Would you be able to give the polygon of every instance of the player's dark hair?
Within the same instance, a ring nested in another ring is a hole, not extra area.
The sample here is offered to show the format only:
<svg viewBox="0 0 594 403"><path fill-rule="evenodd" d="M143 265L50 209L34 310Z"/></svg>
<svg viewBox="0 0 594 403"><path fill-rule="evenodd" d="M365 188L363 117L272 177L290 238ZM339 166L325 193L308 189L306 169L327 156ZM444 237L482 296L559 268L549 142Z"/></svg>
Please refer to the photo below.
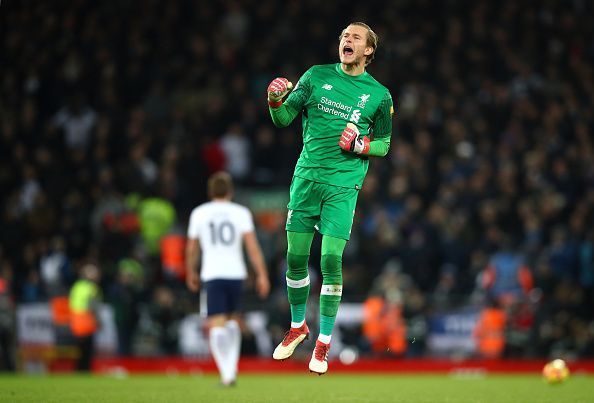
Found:
<svg viewBox="0 0 594 403"><path fill-rule="evenodd" d="M233 192L233 182L231 176L226 172L220 171L215 173L209 178L208 183L208 194L211 199L218 198L225 198L230 196Z"/></svg>
<svg viewBox="0 0 594 403"><path fill-rule="evenodd" d="M372 47L373 49L372 53L366 57L365 66L369 65L372 61L374 59L375 53L378 47L379 39L378 35L372 30L370 26L363 22L351 22L347 27L351 25L361 26L367 30L367 46ZM339 38L340 39L344 33L346 27L342 32Z"/></svg>

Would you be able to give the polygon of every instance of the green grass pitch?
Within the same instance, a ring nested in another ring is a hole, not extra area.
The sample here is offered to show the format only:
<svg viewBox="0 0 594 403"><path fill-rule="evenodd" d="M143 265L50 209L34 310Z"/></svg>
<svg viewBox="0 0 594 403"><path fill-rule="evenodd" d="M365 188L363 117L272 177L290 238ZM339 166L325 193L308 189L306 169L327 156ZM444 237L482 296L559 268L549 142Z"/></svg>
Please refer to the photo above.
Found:
<svg viewBox="0 0 594 403"><path fill-rule="evenodd" d="M477 377L456 377L446 375L354 374L328 374L324 376L289 374L240 374L237 385L232 388L220 388L216 375L135 375L123 377L104 376L60 375L33 376L17 375L0 375L0 402L36 402L76 403L91 402L115 402L119 403L136 402L148 403L155 402L242 402L325 403L344 402L423 402L431 403L448 402L454 403L521 402L555 403L564 402L594 402L594 376L573 376L566 383L559 385L547 385L538 375L492 375Z"/></svg>

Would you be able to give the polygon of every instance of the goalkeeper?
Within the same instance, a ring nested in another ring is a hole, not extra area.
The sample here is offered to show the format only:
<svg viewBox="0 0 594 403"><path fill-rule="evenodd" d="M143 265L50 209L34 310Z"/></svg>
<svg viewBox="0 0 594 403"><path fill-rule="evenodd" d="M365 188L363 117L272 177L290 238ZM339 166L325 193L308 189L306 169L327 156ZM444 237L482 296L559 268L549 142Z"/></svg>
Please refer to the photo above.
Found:
<svg viewBox="0 0 594 403"><path fill-rule="evenodd" d="M364 68L373 60L378 44L378 37L366 23L356 22L350 24L342 31L338 48L340 63L313 66L304 73L290 95L282 102L293 86L286 78L275 78L268 87L268 104L273 123L279 127L286 127L302 112L303 148L295 168L290 190L286 227L288 244L286 281L291 312L291 327L273 353L273 359L284 360L291 356L296 347L310 334L305 320L306 306L310 287L308 260L315 229L322 235L321 256L321 267L323 282L320 293L320 332L309 365L310 372L324 374L328 367L327 358L334 324L342 294L342 255L350 234L358 195L368 168L369 156L384 157L389 150L392 127L393 102L388 89L375 80Z"/></svg>

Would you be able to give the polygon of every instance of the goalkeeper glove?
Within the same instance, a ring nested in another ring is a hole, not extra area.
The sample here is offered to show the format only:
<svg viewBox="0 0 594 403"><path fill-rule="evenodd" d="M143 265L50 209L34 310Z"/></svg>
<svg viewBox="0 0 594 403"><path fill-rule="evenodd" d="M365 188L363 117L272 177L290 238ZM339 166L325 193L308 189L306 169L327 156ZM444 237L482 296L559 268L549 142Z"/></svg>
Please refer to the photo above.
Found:
<svg viewBox="0 0 594 403"><path fill-rule="evenodd" d="M356 153L357 154L368 154L370 147L370 139L364 136L360 136L358 129L354 124L349 122L346 128L342 131L341 137L339 141L339 145L343 150Z"/></svg>
<svg viewBox="0 0 594 403"><path fill-rule="evenodd" d="M267 90L268 96L268 103L270 107L274 108L278 108L282 104L282 100L293 87L292 83L285 78L275 78L269 85Z"/></svg>

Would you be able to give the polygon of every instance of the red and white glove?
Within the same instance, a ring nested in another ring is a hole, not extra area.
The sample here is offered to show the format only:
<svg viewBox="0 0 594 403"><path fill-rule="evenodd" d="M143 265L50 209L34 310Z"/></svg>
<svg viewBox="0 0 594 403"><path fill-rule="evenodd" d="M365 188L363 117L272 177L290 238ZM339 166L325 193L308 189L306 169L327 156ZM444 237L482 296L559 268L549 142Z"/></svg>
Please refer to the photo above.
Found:
<svg viewBox="0 0 594 403"><path fill-rule="evenodd" d="M292 83L285 78L280 77L274 79L269 85L267 89L268 97L268 102L269 106L273 108L277 108L282 104L282 100L293 87Z"/></svg>
<svg viewBox="0 0 594 403"><path fill-rule="evenodd" d="M358 129L354 124L349 122L346 127L343 131L340 138L339 142L339 146L344 150L349 152L353 152L359 154L369 154L370 142L369 138L364 136L360 136Z"/></svg>

